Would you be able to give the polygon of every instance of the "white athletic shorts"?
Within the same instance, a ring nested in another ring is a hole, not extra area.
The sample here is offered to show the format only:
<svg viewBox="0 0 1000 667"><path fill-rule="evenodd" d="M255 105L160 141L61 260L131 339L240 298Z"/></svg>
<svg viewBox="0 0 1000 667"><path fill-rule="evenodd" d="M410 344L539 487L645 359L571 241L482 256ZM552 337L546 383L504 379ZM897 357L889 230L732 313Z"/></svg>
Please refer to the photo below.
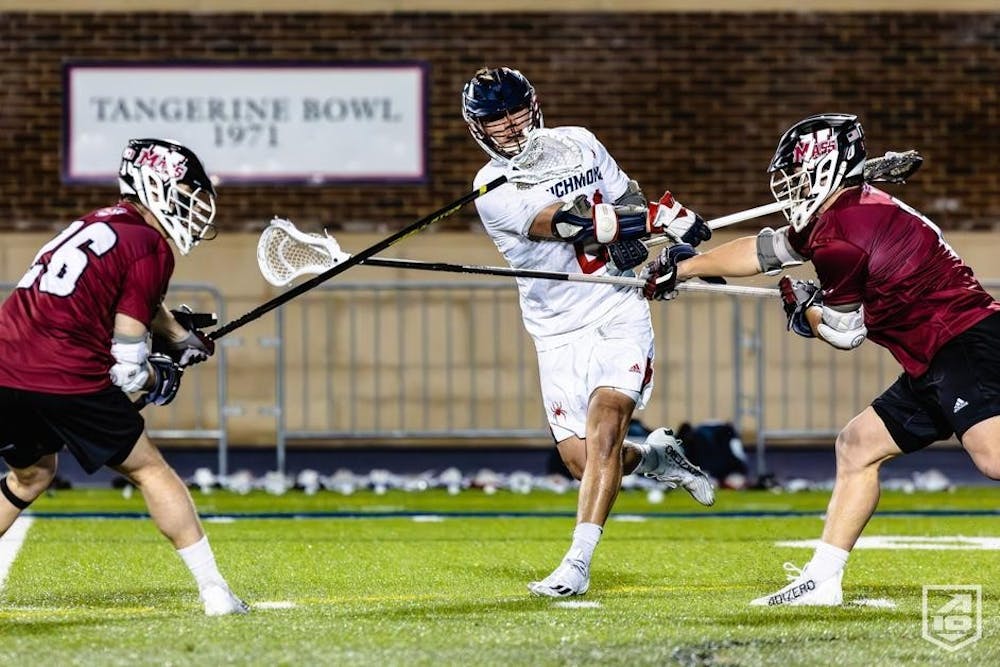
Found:
<svg viewBox="0 0 1000 667"><path fill-rule="evenodd" d="M613 318L567 344L538 353L542 397L549 425L557 443L574 435L585 439L588 404L591 396L598 387L611 387L637 398L636 409L644 408L651 394L653 383L654 336L648 315L638 318L628 319L629 313L624 313L617 319Z"/></svg>

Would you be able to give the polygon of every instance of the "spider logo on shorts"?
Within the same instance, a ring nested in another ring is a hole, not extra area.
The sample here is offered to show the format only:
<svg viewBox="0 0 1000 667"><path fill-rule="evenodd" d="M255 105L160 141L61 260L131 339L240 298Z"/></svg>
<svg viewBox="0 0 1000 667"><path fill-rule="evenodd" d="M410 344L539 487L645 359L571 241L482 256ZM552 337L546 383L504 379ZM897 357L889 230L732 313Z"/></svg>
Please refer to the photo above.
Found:
<svg viewBox="0 0 1000 667"><path fill-rule="evenodd" d="M551 407L551 412L554 418L563 418L567 416L567 413L560 402L554 402Z"/></svg>

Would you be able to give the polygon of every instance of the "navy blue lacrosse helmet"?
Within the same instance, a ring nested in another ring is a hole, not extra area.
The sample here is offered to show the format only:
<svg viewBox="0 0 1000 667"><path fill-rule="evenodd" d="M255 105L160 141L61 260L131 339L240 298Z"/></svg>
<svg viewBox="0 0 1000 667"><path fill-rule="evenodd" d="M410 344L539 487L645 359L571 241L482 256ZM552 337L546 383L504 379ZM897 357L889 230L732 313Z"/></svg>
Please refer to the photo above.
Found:
<svg viewBox="0 0 1000 667"><path fill-rule="evenodd" d="M463 117L469 126L471 134L483 149L494 158L506 160L516 156L524 147L527 135L533 130L543 126L543 118L534 88L519 70L504 67L494 69L484 68L479 70L465 86L462 95L462 107ZM497 129L496 121L507 120L507 125ZM487 132L486 124L491 124L491 130Z"/></svg>

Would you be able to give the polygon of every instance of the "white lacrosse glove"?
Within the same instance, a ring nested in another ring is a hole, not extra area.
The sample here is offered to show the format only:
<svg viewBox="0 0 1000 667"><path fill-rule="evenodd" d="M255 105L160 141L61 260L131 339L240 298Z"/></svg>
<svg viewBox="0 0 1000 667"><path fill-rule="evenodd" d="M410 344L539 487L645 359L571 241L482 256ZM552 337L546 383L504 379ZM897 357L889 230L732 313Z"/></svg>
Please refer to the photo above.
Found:
<svg viewBox="0 0 1000 667"><path fill-rule="evenodd" d="M695 247L712 236L712 230L701 216L684 207L674 199L670 191L666 191L657 203L649 202L649 219L648 226L651 234L664 234L672 239L676 243L685 243Z"/></svg>

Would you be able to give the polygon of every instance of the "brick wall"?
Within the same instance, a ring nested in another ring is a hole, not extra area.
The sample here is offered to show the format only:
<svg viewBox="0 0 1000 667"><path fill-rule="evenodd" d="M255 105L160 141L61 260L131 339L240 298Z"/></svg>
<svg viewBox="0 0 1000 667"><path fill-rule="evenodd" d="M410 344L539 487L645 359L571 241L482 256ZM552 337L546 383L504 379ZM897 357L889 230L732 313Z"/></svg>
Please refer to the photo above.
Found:
<svg viewBox="0 0 1000 667"><path fill-rule="evenodd" d="M1000 68L1000 14L894 13L836 14L792 13L770 14L349 14L0 14L0 228L44 229L114 197L114 187L60 186L61 64L66 60L298 60L313 61L417 59L430 63L430 184L422 186L227 187L222 191L220 221L225 228L243 229L261 225L278 210L299 222L384 222L398 228L464 193L484 158L460 119L458 100L462 85L481 65L509 64L521 68L536 84L549 125L576 124L590 126L651 196L669 186L681 200L709 217L771 201L764 172L778 135L793 121L819 111L852 111L862 116L872 154L892 148L920 148L928 161L913 183L893 190L949 228L991 228L1000 221L1000 117L997 85ZM441 225L460 230L476 223L471 206Z"/></svg>

